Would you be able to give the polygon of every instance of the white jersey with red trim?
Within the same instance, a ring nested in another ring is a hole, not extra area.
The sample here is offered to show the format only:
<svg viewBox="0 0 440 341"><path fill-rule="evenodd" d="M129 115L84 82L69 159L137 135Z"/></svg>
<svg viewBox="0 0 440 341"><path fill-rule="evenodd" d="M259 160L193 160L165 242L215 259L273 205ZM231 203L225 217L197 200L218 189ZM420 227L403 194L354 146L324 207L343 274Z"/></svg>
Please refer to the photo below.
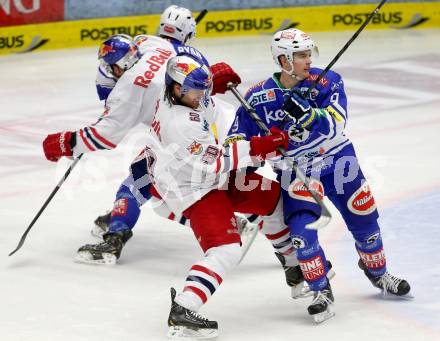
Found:
<svg viewBox="0 0 440 341"><path fill-rule="evenodd" d="M143 56L134 66L125 72L117 82L115 87L111 92L106 103L106 110L96 123L76 131L76 144L73 149L73 156L101 149L113 149L120 142L130 129L140 123L151 125L156 107L159 94L163 88L167 61L176 54L174 47L169 41L155 36L149 36L147 41L142 44L143 50Z"/></svg>
<svg viewBox="0 0 440 341"><path fill-rule="evenodd" d="M146 159L149 176L156 189L173 212L179 213L183 211L213 189L219 188L227 182L227 173L233 170L250 166L260 166L260 163L249 155L250 146L248 141L239 141L226 147L219 144L216 137L210 127L219 117L215 114L222 111L214 109L212 104L206 111L195 110L181 105L175 105L171 106L163 100L161 95L158 105L158 109L152 124L151 132L148 136L147 147L143 153L139 156L138 160Z"/></svg>

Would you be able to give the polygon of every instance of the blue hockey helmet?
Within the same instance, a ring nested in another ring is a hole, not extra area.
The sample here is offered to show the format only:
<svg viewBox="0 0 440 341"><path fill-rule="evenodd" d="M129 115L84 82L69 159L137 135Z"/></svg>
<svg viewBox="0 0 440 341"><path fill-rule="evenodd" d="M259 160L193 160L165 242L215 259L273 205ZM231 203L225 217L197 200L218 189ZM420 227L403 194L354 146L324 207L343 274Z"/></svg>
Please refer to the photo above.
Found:
<svg viewBox="0 0 440 341"><path fill-rule="evenodd" d="M184 55L172 57L169 61L168 60L165 80L167 87L171 86L175 82L181 85L181 89L182 95L189 95L195 91L203 91L203 92L199 102L199 107L203 110L207 108L210 102L210 96L212 89L212 75L210 70L207 66L188 56Z"/></svg>
<svg viewBox="0 0 440 341"><path fill-rule="evenodd" d="M212 77L210 69L205 65L186 55L180 55L172 58L168 61L165 79L167 85L170 85L174 81L183 86L183 93L191 89L200 90L210 90L212 86Z"/></svg>
<svg viewBox="0 0 440 341"><path fill-rule="evenodd" d="M132 38L128 35L123 34L119 34L111 37L102 43L99 49L98 58L105 63L109 65L116 65L125 71L129 69L138 61L141 56L137 47Z"/></svg>

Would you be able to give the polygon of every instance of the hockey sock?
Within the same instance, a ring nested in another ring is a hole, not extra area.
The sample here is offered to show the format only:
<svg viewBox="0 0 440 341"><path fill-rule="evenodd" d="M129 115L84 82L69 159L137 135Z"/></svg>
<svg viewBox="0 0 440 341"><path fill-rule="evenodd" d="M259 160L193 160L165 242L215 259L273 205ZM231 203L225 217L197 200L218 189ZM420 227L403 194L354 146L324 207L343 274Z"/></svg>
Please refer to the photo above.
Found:
<svg viewBox="0 0 440 341"><path fill-rule="evenodd" d="M327 287L328 284L328 280L326 276L329 269L324 252L319 243L316 230L310 230L305 228L306 225L313 222L317 219L316 215L310 211L303 211L301 212L297 212L290 217L289 224L293 244L297 250L296 254L305 280L312 291L319 291Z"/></svg>
<svg viewBox="0 0 440 341"><path fill-rule="evenodd" d="M226 274L240 262L241 250L239 243L234 243L211 248L206 253L203 259L192 266L185 282L185 286L183 292L179 293L175 300L175 302L184 307L193 311L197 312L201 307L211 297L222 282Z"/></svg>
<svg viewBox="0 0 440 341"><path fill-rule="evenodd" d="M386 259L385 254L383 249L383 245L381 236L380 231L376 231L363 238L356 239L355 246L360 258L366 267L368 272L374 277L382 276L386 271Z"/></svg>
<svg viewBox="0 0 440 341"><path fill-rule="evenodd" d="M263 216L265 217L258 216L254 223L258 223L260 231L271 243L276 253L278 253L284 256L285 265L290 267L298 265L298 262L293 244L291 239L289 227L284 223L283 204L282 200L280 200L274 212L269 216ZM247 218L251 221L252 217Z"/></svg>
<svg viewBox="0 0 440 341"><path fill-rule="evenodd" d="M121 185L117 193L116 198L113 209L111 214L111 218L109 226L109 233L121 232L125 231L130 230L134 227L139 217L140 213L138 202L130 191L128 187Z"/></svg>

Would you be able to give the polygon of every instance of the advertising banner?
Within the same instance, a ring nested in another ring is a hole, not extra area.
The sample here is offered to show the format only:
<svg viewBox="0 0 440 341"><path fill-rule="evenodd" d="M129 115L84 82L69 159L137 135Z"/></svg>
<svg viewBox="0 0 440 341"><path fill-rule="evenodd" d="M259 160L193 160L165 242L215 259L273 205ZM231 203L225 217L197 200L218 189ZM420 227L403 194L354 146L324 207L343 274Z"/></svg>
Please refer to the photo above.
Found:
<svg viewBox="0 0 440 341"><path fill-rule="evenodd" d="M5 26L11 26L47 22L60 21L64 21L64 0L0 0L0 27Z"/></svg>
<svg viewBox="0 0 440 341"><path fill-rule="evenodd" d="M270 35L279 30L294 27L307 32L326 31L354 31L365 21L367 17L374 9L376 5L349 5L305 7L227 11L210 11L197 27L197 37L219 37L253 35ZM132 17L121 17L105 19L95 19L31 25L0 27L0 54L28 52L38 50L58 49L76 47L97 46L101 42L114 34L123 33L132 35L145 34L155 34L159 23L160 15L145 15ZM392 3L385 5L379 13L375 15L366 29L391 29L396 30L429 28L440 27L440 2L428 2L426 3Z"/></svg>

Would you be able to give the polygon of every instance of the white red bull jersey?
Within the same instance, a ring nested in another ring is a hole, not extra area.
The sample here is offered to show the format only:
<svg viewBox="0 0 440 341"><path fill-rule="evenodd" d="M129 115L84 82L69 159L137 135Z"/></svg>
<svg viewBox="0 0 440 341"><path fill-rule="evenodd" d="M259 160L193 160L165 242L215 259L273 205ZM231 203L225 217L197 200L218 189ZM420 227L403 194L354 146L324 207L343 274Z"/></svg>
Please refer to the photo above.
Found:
<svg viewBox="0 0 440 341"><path fill-rule="evenodd" d="M150 126L156 109L157 99L164 86L164 81L167 61L176 54L174 47L169 41L158 37L150 36L143 42L142 47L143 56L133 67L126 71L118 81L107 99L105 111L96 123L76 131L76 144L73 149L73 156L101 149L113 149L120 142L130 129L140 123Z"/></svg>
<svg viewBox="0 0 440 341"><path fill-rule="evenodd" d="M227 173L233 170L250 166L260 166L260 162L249 156L250 146L248 141L239 141L226 147L220 145L210 126L216 118L215 109L210 106L206 111L196 110L180 105L171 106L160 97L158 104L158 110L154 118L145 151L139 156L139 160L146 159L147 163L148 174L156 189L173 212L180 213L197 201L213 189L219 188L227 183Z"/></svg>

